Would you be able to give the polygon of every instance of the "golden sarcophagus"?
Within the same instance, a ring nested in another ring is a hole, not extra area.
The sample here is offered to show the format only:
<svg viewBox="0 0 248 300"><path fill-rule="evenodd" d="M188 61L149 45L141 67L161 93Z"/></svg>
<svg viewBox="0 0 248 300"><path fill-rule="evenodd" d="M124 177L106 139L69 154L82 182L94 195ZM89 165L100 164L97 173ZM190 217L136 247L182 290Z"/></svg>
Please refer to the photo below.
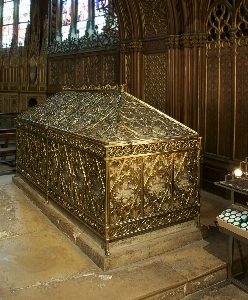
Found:
<svg viewBox="0 0 248 300"><path fill-rule="evenodd" d="M54 95L41 104L30 109L20 115L17 120L17 173L40 189L46 197L47 201L54 201L85 225L103 241L106 255L108 255L111 242L187 221L193 219L199 215L200 206L199 195L200 138L196 132L127 93L117 87L99 87L98 89L88 88L77 90L68 89Z"/></svg>

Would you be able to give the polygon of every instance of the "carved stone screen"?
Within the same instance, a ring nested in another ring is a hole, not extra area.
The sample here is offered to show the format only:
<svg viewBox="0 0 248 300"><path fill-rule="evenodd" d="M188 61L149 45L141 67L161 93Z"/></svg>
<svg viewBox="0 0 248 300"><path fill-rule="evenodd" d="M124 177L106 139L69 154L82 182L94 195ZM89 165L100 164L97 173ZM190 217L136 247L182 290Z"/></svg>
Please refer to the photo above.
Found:
<svg viewBox="0 0 248 300"><path fill-rule="evenodd" d="M187 127L138 99L116 87L99 87L98 90L93 89L65 90L49 98L44 102L22 113L17 120L17 173L27 181L39 188L46 196L46 201L54 201L64 208L101 238L104 244L106 256L109 254L109 245L114 241L190 220L198 216L200 208L199 197L199 181L200 147L201 140L196 132Z"/></svg>

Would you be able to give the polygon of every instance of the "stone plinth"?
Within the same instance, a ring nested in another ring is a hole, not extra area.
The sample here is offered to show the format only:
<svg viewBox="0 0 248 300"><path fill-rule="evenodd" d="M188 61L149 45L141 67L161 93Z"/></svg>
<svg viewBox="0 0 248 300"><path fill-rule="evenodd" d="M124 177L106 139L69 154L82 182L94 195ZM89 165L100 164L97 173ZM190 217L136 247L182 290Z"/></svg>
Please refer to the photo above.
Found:
<svg viewBox="0 0 248 300"><path fill-rule="evenodd" d="M13 183L23 191L41 210L50 220L57 227L66 235L99 267L105 271L117 268L135 262L150 258L194 242L201 239L207 235L207 228L203 226L197 226L196 220L186 222L158 230L131 237L110 243L110 255L106 256L103 251L104 247L103 241L95 235L86 227L69 213L60 209L62 208L51 199L47 202L44 194L41 193L39 189L32 185L20 176L13 176Z"/></svg>

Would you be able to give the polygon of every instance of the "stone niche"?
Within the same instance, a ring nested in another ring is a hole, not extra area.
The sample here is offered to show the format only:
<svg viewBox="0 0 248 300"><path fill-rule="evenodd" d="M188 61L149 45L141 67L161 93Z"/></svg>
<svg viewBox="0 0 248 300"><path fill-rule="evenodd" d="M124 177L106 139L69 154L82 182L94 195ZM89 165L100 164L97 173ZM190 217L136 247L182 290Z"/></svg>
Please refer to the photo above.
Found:
<svg viewBox="0 0 248 300"><path fill-rule="evenodd" d="M199 176L201 139L196 132L187 127L117 87L97 87L99 88L66 89L52 96L42 103L20 114L17 120L17 175L44 196L44 202L55 204L84 227L94 240L101 244L103 256L110 257L112 245L146 234L180 224L181 228L190 220L196 219L200 213Z"/></svg>

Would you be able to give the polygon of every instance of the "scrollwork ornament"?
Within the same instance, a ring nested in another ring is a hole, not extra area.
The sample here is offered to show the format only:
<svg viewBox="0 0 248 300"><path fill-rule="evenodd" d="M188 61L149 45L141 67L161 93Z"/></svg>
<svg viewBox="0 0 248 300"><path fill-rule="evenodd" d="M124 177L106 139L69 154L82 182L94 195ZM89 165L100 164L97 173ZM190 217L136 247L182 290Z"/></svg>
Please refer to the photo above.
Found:
<svg viewBox="0 0 248 300"><path fill-rule="evenodd" d="M119 51L123 53L125 52L129 52L130 50L130 45L126 43L120 43L119 47Z"/></svg>
<svg viewBox="0 0 248 300"><path fill-rule="evenodd" d="M62 90L67 90L80 91L123 91L121 92L125 91L125 85L109 85L111 84L103 85L94 85L92 84L88 86L87 85L77 86L79 87L69 86L62 86Z"/></svg>
<svg viewBox="0 0 248 300"><path fill-rule="evenodd" d="M130 50L133 51L141 52L143 49L143 42L141 41L133 41L129 43Z"/></svg>
<svg viewBox="0 0 248 300"><path fill-rule="evenodd" d="M99 32L97 25L94 29L93 32L85 31L85 35L81 37L74 37L69 34L67 39L61 42L56 40L52 41L48 48L48 55L58 54L69 53L81 52L85 50L101 48L118 47L120 41L119 30L119 26L117 16L113 2L114 1L110 1L108 7L106 11L105 18L106 23L101 32Z"/></svg>
<svg viewBox="0 0 248 300"><path fill-rule="evenodd" d="M191 36L189 35L183 35L181 36L180 37L180 45L183 47L191 47L191 42L190 44Z"/></svg>
<svg viewBox="0 0 248 300"><path fill-rule="evenodd" d="M167 48L180 48L180 36L169 36L165 38L165 43Z"/></svg>

